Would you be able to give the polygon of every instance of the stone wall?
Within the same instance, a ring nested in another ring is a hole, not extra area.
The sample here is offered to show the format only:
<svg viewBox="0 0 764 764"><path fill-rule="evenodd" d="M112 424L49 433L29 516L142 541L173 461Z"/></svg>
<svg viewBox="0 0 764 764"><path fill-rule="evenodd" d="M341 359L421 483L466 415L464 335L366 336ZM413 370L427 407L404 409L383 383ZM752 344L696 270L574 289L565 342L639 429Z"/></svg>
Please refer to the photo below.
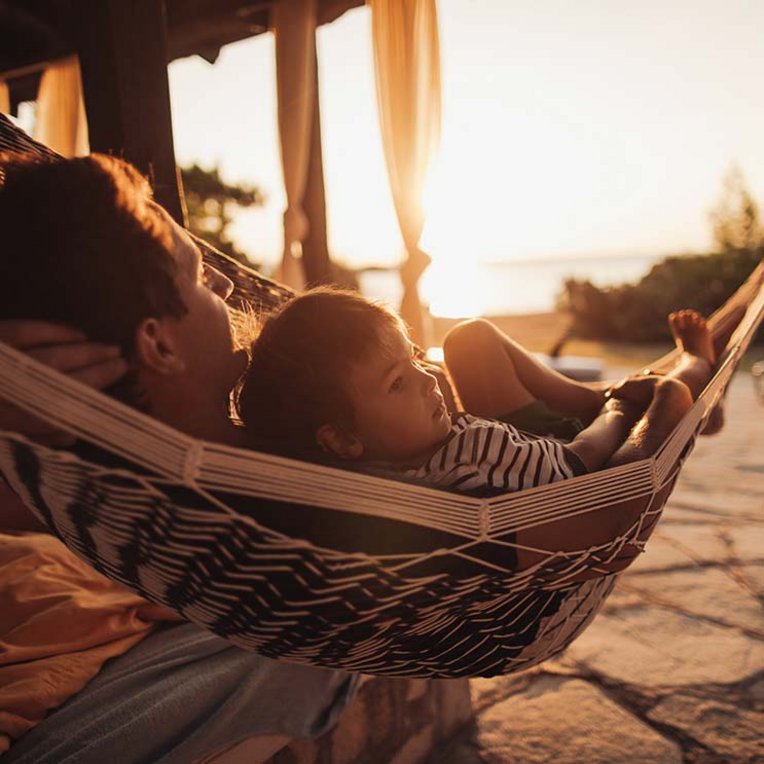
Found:
<svg viewBox="0 0 764 764"><path fill-rule="evenodd" d="M358 696L341 717L336 727L315 741L293 741L271 758L271 764L420 764L429 760L435 751L473 720L468 680L435 680L368 678L362 684Z"/></svg>

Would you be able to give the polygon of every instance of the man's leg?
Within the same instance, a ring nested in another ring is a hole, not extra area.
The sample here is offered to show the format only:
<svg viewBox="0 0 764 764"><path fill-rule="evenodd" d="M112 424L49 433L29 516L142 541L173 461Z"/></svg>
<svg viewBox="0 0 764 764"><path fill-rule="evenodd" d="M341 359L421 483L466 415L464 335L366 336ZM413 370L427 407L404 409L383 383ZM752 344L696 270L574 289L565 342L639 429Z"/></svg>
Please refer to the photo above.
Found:
<svg viewBox="0 0 764 764"><path fill-rule="evenodd" d="M6 764L101 764L105 762L185 764L202 760L254 735L307 738L316 736L332 725L353 695L358 678L353 674L275 661L240 649L192 624L179 624L161 629L118 658L109 661L96 678L81 691L11 746L2 761Z"/></svg>
<svg viewBox="0 0 764 764"><path fill-rule="evenodd" d="M512 412L537 400L543 401L546 405L564 415L578 418L587 423L593 420L605 402L604 392L574 381L551 369L489 322L482 319L475 319L458 325L448 333L443 343L445 362L466 411L478 416L493 417Z"/></svg>

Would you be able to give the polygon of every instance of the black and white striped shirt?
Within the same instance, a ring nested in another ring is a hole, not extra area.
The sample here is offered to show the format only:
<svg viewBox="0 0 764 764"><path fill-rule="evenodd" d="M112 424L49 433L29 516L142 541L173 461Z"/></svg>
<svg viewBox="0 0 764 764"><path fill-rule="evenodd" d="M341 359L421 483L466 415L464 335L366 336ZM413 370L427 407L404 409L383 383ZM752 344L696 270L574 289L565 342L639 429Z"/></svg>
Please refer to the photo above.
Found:
<svg viewBox="0 0 764 764"><path fill-rule="evenodd" d="M462 492L504 492L517 491L574 477L580 470L569 452L561 441L520 431L513 426L497 420L479 418L468 414L459 414L454 417L450 437L423 466L403 471L405 476Z"/></svg>

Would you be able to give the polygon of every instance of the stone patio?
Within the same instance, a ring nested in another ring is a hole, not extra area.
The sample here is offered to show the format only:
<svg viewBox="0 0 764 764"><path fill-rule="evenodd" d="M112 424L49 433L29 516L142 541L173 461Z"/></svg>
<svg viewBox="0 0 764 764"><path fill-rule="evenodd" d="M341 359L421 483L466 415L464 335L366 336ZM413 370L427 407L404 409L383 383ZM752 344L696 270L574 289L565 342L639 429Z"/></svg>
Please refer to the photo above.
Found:
<svg viewBox="0 0 764 764"><path fill-rule="evenodd" d="M475 725L441 749L431 760L449 764L532 764L539 762L602 764L649 763L738 764L764 762L764 408L755 398L751 376L739 373L731 385L725 429L717 436L699 439L646 553L627 571L597 620L560 658L524 675L471 681Z"/></svg>

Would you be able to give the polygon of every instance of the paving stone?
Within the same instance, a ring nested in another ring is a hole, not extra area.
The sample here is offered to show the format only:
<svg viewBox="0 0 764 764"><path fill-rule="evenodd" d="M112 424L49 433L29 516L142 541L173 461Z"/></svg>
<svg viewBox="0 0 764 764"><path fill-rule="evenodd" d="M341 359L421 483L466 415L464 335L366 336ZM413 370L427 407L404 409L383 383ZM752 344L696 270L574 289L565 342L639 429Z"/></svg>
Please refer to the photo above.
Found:
<svg viewBox="0 0 764 764"><path fill-rule="evenodd" d="M760 525L750 524L732 528L727 531L732 543L734 554L738 559L746 561L764 561L764 524ZM764 504L759 508L764 510Z"/></svg>
<svg viewBox="0 0 764 764"><path fill-rule="evenodd" d="M764 762L764 713L743 709L731 704L720 703L714 700L693 697L685 695L676 695L665 699L652 709L648 716L653 721L667 724L689 735L694 739L723 756L723 760L729 764L736 762Z"/></svg>
<svg viewBox="0 0 764 764"><path fill-rule="evenodd" d="M582 680L547 676L537 680L525 691L491 707L478 717L476 742L481 756L471 761L483 761L492 764L532 764L552 762L556 764L617 764L659 762L666 764L679 764L682 760L681 752L676 744L666 739L615 703L597 688ZM466 764L471 759L463 757L456 760Z"/></svg>
<svg viewBox="0 0 764 764"><path fill-rule="evenodd" d="M741 575L751 586L753 591L757 593L759 597L764 597L764 563L741 565L737 570Z"/></svg>
<svg viewBox="0 0 764 764"><path fill-rule="evenodd" d="M659 528L668 526L674 523L690 523L716 525L722 518L718 517L716 512L711 513L689 509L676 505L672 501L673 493L663 512Z"/></svg>
<svg viewBox="0 0 764 764"><path fill-rule="evenodd" d="M604 603L600 612L603 613L613 612L642 605L645 601L644 596L639 592L628 587L629 578L622 576L611 594Z"/></svg>
<svg viewBox="0 0 764 764"><path fill-rule="evenodd" d="M615 681L650 687L675 686L709 683L729 684L740 681L764 669L764 643L730 628L715 625L659 607L644 606L599 616L586 632L570 646L561 660L564 665L580 664L589 670Z"/></svg>
<svg viewBox="0 0 764 764"><path fill-rule="evenodd" d="M691 566L696 562L722 561L728 556L727 545L719 535L720 529L717 518L712 522L666 522L669 517L664 517L653 536L649 541L645 552L628 568L628 573L652 571Z"/></svg>
<svg viewBox="0 0 764 764"><path fill-rule="evenodd" d="M711 517L746 517L752 519L761 515L763 496L760 490L753 491L751 486L746 490L731 487L740 482L737 475L732 475L730 470L716 470L704 464L703 474L696 477L682 473L681 482L673 492L669 506L700 511ZM757 483L762 480L758 476ZM694 456L690 456L690 463Z"/></svg>
<svg viewBox="0 0 764 764"><path fill-rule="evenodd" d="M725 541L720 537L718 528L714 526L700 525L693 523L674 523L674 524L659 526L657 534L660 539L672 542L679 548L687 552L693 559L704 562L709 561L719 561L727 558L728 550Z"/></svg>
<svg viewBox="0 0 764 764"><path fill-rule="evenodd" d="M663 605L668 605L687 614L701 615L728 624L764 633L764 611L759 600L720 568L696 568L692 570L651 573L629 577L623 584L639 591Z"/></svg>
<svg viewBox="0 0 764 764"><path fill-rule="evenodd" d="M646 549L628 569L627 575L649 571L663 570L694 565L696 563L691 556L677 548L667 540L656 535L648 541Z"/></svg>
<svg viewBox="0 0 764 764"><path fill-rule="evenodd" d="M535 668L528 671L496 677L471 679L469 683L473 711L478 712L487 706L500 701L511 695L524 691L529 685L541 672L541 668ZM545 662L544 666L549 665Z"/></svg>

